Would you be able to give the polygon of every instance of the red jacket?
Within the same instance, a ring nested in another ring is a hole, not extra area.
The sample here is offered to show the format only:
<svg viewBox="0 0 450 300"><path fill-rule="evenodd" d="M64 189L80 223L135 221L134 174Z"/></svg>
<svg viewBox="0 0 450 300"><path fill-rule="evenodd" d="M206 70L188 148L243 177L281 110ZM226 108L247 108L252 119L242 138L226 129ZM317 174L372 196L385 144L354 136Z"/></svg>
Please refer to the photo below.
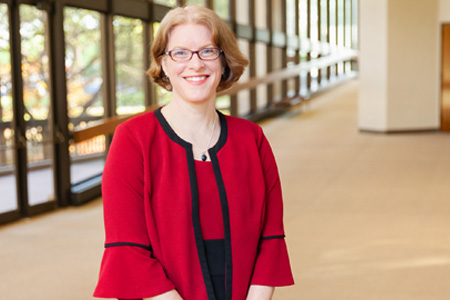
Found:
<svg viewBox="0 0 450 300"><path fill-rule="evenodd" d="M136 299L151 297L176 288L184 300L215 300L205 254L199 217L197 180L191 145L176 135L159 110L130 119L117 127L105 166L102 183L106 239L99 280L94 296L107 298ZM225 241L226 300L244 300L250 285L284 286L294 284L284 237L282 196L279 177L275 160L269 144L259 126L248 121L220 114L221 134L216 145L209 150L221 202Z"/></svg>

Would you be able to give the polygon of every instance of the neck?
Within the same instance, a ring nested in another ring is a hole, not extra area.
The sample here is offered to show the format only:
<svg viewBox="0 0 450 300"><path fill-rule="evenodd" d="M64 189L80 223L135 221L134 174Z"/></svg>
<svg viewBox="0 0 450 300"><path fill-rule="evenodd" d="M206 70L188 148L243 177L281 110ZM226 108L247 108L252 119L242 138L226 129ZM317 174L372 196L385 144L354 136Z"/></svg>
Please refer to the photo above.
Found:
<svg viewBox="0 0 450 300"><path fill-rule="evenodd" d="M220 135L220 123L219 118L215 110L215 106L213 100L206 103L195 104L176 100L174 97L171 102L161 110L164 116L178 136L190 142L193 146L194 158L200 160L204 160L209 159L206 150L213 146L217 141Z"/></svg>
<svg viewBox="0 0 450 300"><path fill-rule="evenodd" d="M201 131L204 129L210 129L216 117L215 106L215 101L210 101L199 103L190 103L185 101L181 101L174 97L171 101L166 107L169 112L169 118L175 118L175 122L179 123L184 126L183 130L188 130L195 129L195 131Z"/></svg>

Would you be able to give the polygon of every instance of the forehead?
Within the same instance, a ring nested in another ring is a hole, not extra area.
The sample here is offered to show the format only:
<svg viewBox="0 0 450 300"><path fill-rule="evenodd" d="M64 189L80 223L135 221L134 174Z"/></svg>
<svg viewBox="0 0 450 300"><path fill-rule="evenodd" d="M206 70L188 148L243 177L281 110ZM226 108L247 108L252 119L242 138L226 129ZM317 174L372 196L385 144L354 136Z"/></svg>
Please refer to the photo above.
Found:
<svg viewBox="0 0 450 300"><path fill-rule="evenodd" d="M210 29L204 25L200 24L195 24L190 23L178 25L173 28L169 36L167 47L168 49L179 48L185 48L193 50L201 48L207 46L213 46L214 44L212 40L212 34Z"/></svg>

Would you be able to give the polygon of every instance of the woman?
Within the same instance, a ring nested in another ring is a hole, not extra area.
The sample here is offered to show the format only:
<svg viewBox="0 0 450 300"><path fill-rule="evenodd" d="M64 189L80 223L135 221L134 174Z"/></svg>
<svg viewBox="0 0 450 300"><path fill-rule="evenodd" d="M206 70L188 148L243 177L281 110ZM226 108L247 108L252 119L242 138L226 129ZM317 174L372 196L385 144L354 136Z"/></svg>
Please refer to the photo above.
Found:
<svg viewBox="0 0 450 300"><path fill-rule="evenodd" d="M173 92L170 104L153 112L143 114L118 126L109 153L103 176L103 192L106 241L99 281L94 296L98 297L123 299L196 300L218 300L271 299L274 287L293 284L283 230L281 188L275 160L269 145L260 127L248 121L223 115L215 110L216 92L229 87L239 78L248 62L238 49L237 41L224 22L212 11L202 7L190 6L171 10L162 21L151 50L153 61L148 73L156 83Z"/></svg>

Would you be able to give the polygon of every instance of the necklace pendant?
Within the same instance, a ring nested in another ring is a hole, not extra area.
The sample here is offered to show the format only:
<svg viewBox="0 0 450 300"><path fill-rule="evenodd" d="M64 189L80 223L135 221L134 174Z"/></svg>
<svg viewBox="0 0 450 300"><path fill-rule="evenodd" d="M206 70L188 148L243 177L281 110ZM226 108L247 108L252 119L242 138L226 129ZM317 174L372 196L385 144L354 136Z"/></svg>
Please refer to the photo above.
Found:
<svg viewBox="0 0 450 300"><path fill-rule="evenodd" d="M207 157L204 152L201 157L202 162L203 161L206 161Z"/></svg>

